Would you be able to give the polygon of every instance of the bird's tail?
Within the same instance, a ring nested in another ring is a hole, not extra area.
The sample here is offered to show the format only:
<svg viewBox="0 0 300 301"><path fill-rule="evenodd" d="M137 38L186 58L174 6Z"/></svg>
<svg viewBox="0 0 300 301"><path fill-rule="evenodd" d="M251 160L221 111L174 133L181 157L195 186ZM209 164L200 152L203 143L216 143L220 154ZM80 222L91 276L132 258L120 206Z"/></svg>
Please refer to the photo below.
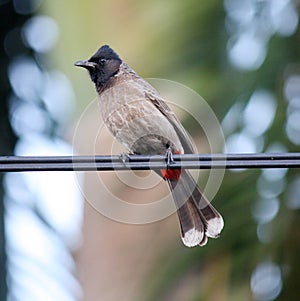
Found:
<svg viewBox="0 0 300 301"><path fill-rule="evenodd" d="M172 177L166 178L176 205L181 229L181 234L183 242L186 246L191 247L198 245L203 246L207 243L208 237L214 238L218 237L224 225L223 219L219 212L213 207L200 190L194 179L189 172L182 169L179 177Z"/></svg>

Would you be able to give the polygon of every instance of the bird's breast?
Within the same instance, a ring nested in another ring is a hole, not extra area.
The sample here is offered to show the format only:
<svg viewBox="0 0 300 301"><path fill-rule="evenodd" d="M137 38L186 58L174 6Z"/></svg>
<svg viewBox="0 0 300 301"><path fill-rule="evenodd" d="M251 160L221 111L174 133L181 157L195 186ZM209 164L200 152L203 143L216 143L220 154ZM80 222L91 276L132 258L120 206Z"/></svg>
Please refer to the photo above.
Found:
<svg viewBox="0 0 300 301"><path fill-rule="evenodd" d="M162 113L155 107L151 101L146 98L144 89L133 81L124 81L104 91L99 97L99 103L102 117L106 125L115 137L131 151L138 153L158 154L165 153L168 144L176 150L183 151L180 141L176 132L172 125Z"/></svg>

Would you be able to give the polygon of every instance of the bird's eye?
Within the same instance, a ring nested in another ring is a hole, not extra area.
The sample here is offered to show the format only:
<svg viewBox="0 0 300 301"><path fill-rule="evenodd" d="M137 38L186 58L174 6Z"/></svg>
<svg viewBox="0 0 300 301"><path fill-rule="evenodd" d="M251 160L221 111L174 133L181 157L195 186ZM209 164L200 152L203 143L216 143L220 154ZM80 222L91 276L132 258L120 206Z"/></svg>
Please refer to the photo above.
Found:
<svg viewBox="0 0 300 301"><path fill-rule="evenodd" d="M103 64L108 60L104 58L100 58L99 62L102 64Z"/></svg>

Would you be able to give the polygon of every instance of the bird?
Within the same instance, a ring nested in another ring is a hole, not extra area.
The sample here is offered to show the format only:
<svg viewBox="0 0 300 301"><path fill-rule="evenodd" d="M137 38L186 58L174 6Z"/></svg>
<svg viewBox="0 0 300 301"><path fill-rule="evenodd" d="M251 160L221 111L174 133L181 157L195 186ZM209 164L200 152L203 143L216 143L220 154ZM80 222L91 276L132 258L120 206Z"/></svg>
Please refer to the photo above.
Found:
<svg viewBox="0 0 300 301"><path fill-rule="evenodd" d="M189 135L175 114L157 90L141 77L108 45L103 45L87 60L76 61L75 66L87 69L91 79L95 86L98 98L101 115L106 126L116 139L127 148L130 154L157 155L165 155L172 161L172 154L195 154L195 148ZM203 246L207 244L209 238L218 238L224 225L223 217L212 205L205 196L188 170L184 169L165 169L156 171L168 184L176 207L183 244L188 247Z"/></svg>

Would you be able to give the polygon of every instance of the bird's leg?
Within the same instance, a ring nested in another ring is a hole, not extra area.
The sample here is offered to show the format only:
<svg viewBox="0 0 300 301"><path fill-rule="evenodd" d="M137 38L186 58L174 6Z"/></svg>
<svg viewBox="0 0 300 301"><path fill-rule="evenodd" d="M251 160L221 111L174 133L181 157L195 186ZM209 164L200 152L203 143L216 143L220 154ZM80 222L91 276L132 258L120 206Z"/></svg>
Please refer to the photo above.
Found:
<svg viewBox="0 0 300 301"><path fill-rule="evenodd" d="M166 153L166 159L167 169L169 168L170 164L172 164L174 161L172 152L171 147L168 147Z"/></svg>
<svg viewBox="0 0 300 301"><path fill-rule="evenodd" d="M130 156L131 154L124 152L122 152L119 156L123 164L126 166L126 162L129 161Z"/></svg>

